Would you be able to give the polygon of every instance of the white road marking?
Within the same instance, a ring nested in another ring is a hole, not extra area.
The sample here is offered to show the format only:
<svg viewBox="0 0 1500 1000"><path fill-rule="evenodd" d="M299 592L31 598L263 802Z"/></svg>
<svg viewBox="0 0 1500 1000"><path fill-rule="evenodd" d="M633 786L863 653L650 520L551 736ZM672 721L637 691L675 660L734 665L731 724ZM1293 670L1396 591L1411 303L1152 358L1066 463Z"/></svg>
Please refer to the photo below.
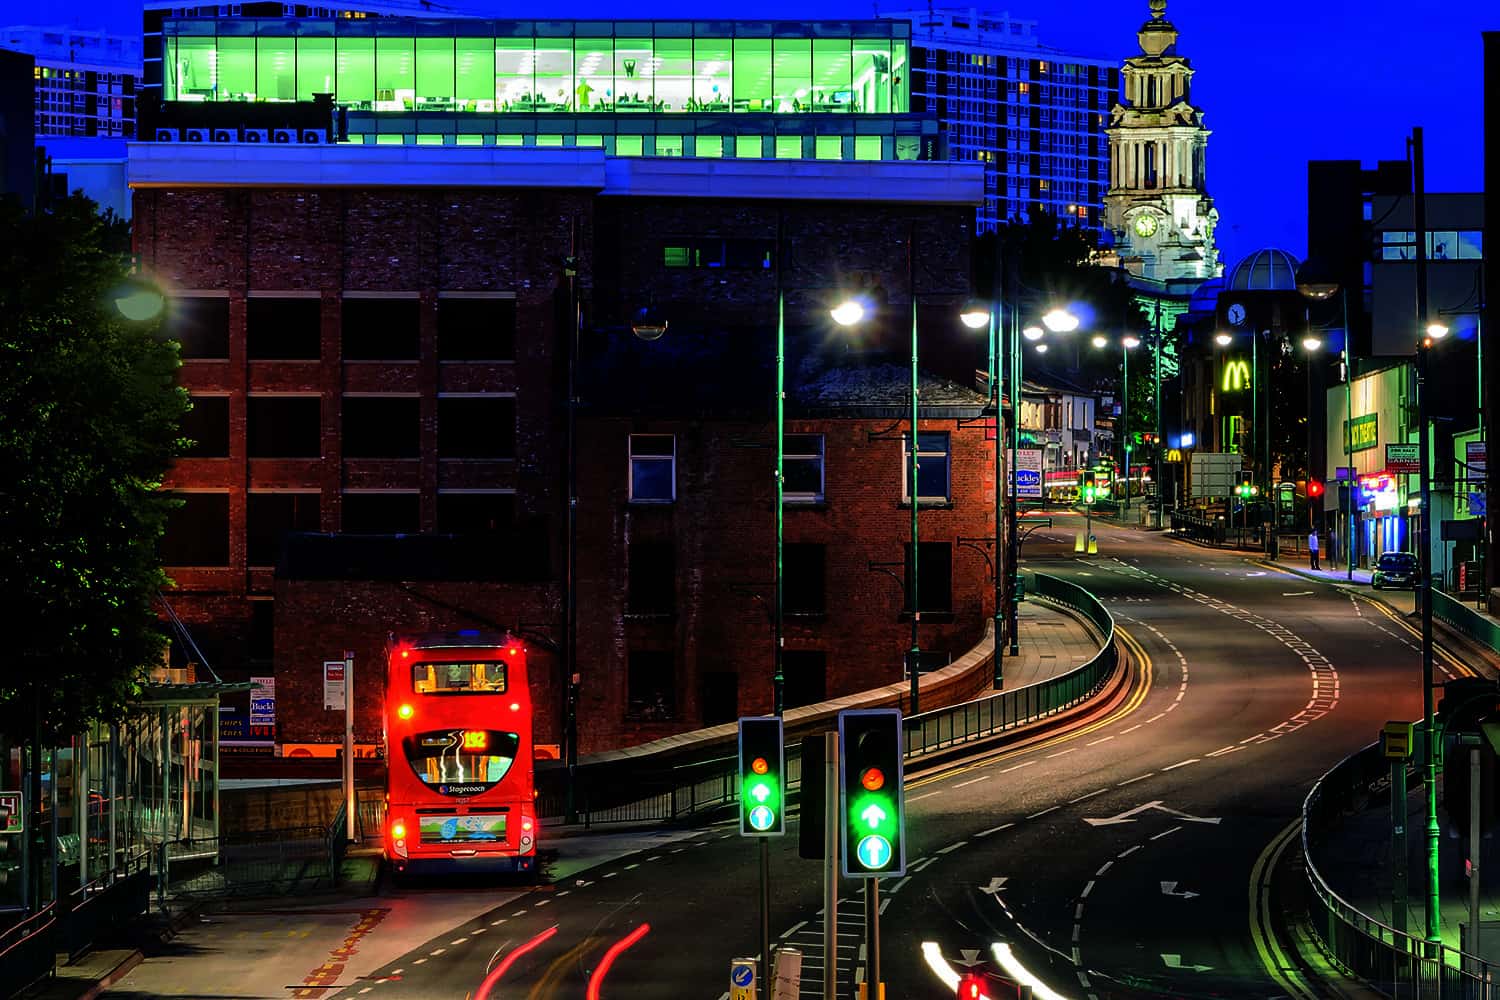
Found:
<svg viewBox="0 0 1500 1000"><path fill-rule="evenodd" d="M1104 793L1109 789L1102 788L1068 800L1068 804L1074 804Z"/></svg>
<svg viewBox="0 0 1500 1000"><path fill-rule="evenodd" d="M423 964L429 960L425 957L423 957L415 960L414 964L417 965Z"/></svg>
<svg viewBox="0 0 1500 1000"><path fill-rule="evenodd" d="M1141 775L1118 783L1116 787L1122 787L1153 776L1156 772L1148 772Z"/></svg>
<svg viewBox="0 0 1500 1000"><path fill-rule="evenodd" d="M1080 899L1086 899L1092 891L1095 885L1095 881L1091 880L1086 883L1086 884L1080 895Z"/></svg>
<svg viewBox="0 0 1500 1000"><path fill-rule="evenodd" d="M943 789L936 789L936 790L916 796L910 797L905 800L908 804L924 799L929 798L942 793Z"/></svg>
<svg viewBox="0 0 1500 1000"><path fill-rule="evenodd" d="M1089 747L1113 740L1116 736L1110 735L1090 742L1084 745Z"/></svg>
<svg viewBox="0 0 1500 1000"><path fill-rule="evenodd" d="M950 786L956 790L988 779L991 775L981 775L981 776Z"/></svg>
<svg viewBox="0 0 1500 1000"><path fill-rule="evenodd" d="M1117 855L1117 859L1122 859L1141 849L1143 845L1134 845Z"/></svg>
<svg viewBox="0 0 1500 1000"><path fill-rule="evenodd" d="M1096 877L1102 877L1112 866L1114 862L1112 861L1106 861L1096 872Z"/></svg>
<svg viewBox="0 0 1500 1000"><path fill-rule="evenodd" d="M1140 729L1144 723L1140 723L1121 731L1120 735L1124 735L1134 731Z"/></svg>
<svg viewBox="0 0 1500 1000"><path fill-rule="evenodd" d="M1191 758L1178 763L1162 768L1163 772L1168 771L1195 763L1200 760L1197 758Z"/></svg>
<svg viewBox="0 0 1500 1000"><path fill-rule="evenodd" d="M1002 769L1000 773L1009 773L1024 767L1031 766L1037 762L1033 760L1020 763L1008 768ZM1052 756L1059 756L1062 754L1056 754Z"/></svg>
<svg viewBox="0 0 1500 1000"><path fill-rule="evenodd" d="M940 855L945 855L962 848L962 847L967 846L968 841L961 841L938 850L936 853Z"/></svg>
<svg viewBox="0 0 1500 1000"><path fill-rule="evenodd" d="M1029 820L1038 818L1049 813L1057 810L1060 806L1053 806L1035 813L1031 814L1025 818Z"/></svg>
<svg viewBox="0 0 1500 1000"><path fill-rule="evenodd" d="M1148 838L1153 841L1163 838L1182 829L1182 826L1176 826Z"/></svg>
<svg viewBox="0 0 1500 1000"><path fill-rule="evenodd" d="M431 957L436 957L446 952L447 948L439 948L429 953Z"/></svg>
<svg viewBox="0 0 1500 1000"><path fill-rule="evenodd" d="M984 837L1010 828L1015 826L1015 822L1009 822L989 829L976 834L976 837Z"/></svg>

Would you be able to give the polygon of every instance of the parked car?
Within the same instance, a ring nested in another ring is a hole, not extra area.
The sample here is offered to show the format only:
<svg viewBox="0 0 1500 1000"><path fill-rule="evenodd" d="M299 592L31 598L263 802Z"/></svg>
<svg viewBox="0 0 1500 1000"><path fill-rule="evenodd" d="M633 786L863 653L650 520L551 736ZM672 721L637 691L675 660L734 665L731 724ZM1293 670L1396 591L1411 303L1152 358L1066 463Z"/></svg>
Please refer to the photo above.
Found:
<svg viewBox="0 0 1500 1000"><path fill-rule="evenodd" d="M1386 587L1413 589L1417 586L1420 570L1416 554L1405 552L1389 552L1380 556L1372 575L1372 587L1377 590Z"/></svg>

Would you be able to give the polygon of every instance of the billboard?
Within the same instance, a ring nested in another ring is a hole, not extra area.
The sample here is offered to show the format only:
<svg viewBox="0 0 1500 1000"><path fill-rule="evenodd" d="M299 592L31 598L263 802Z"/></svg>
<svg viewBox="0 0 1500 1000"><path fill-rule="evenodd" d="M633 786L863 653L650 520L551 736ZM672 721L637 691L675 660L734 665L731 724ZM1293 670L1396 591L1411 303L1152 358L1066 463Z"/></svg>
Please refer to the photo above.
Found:
<svg viewBox="0 0 1500 1000"><path fill-rule="evenodd" d="M1039 499L1043 497L1043 451L1039 449L1023 449L1017 451L1013 449L1009 451L1010 468L1014 470L1013 489L1009 490L1010 495L1022 498L1034 498Z"/></svg>
<svg viewBox="0 0 1500 1000"><path fill-rule="evenodd" d="M1242 457L1236 452L1222 453L1197 451L1191 454L1190 479L1192 496L1199 499L1226 498L1233 495L1243 464Z"/></svg>

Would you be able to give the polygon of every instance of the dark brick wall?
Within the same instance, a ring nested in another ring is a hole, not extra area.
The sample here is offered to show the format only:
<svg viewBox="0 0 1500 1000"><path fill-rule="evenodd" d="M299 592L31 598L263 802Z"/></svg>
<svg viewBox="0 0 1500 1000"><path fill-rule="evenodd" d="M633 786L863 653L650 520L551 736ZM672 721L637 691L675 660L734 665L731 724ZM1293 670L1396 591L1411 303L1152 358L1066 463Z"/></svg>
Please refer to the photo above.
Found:
<svg viewBox="0 0 1500 1000"><path fill-rule="evenodd" d="M171 567L174 606L196 633L212 633L228 678L246 677L252 602L273 600L279 739L293 742L337 739L340 722L321 709L321 662L350 647L358 665L379 664L388 632L505 625L529 630L539 742L559 742L562 705L559 663L548 645L561 643L565 515L565 379L568 321L559 273L576 218L590 337L622 323L627 310L648 300L671 312L674 332L718 316L742 336L758 337L774 322L775 271L669 271L661 266L665 237L780 238L790 324L799 315L804 329L849 287L879 288L891 306L886 332L899 347L914 285L923 313L923 367L968 382L982 343L928 335L967 294L972 208L608 198L558 191L186 188L137 190L134 239L144 264L172 290L221 292L229 298L229 360L185 362L180 379L190 391L229 395L230 457L179 461L168 486L229 492L230 563L224 567ZM769 423L683 420L654 425L604 417L588 416L580 442L579 668L584 677L581 749L587 753L691 727L702 718L699 684L705 673L738 674L740 712L769 708L772 531ZM515 489L517 512L548 538L553 578L547 584L327 582L283 579L245 562L248 491L279 488L321 491L320 529L340 531L342 489L419 490L421 530L434 530L439 489ZM900 505L899 426L888 418L789 425L828 434L829 501L823 508L789 513L786 540L827 543L827 616L788 626L787 648L827 650L829 695L897 680L907 639L898 581L868 568L870 562L900 563L908 519ZM518 303L515 363L438 363L436 349L438 296L445 291L513 291ZM477 391L516 393L518 455L514 461L456 461L437 458L438 394ZM342 294L348 291L411 292L420 300L420 361L393 363L342 360ZM406 461L343 458L341 399L346 392L419 394L420 457ZM294 362L248 361L245 333L250 292L312 292L320 297L321 358ZM924 539L989 536L993 487L983 431L948 420L923 425L953 433L954 505L922 514ZM246 440L247 397L275 390L321 397L320 458L249 459ZM679 433L679 503L645 509L625 502L626 436L633 429ZM981 636L989 601L988 564L978 550L954 545L954 620L924 622L923 646L961 654ZM666 620L625 618L626 554L631 538L653 538L675 546L678 614ZM671 650L676 661L678 712L670 723L642 724L625 719L626 656L631 648ZM378 740L380 685L357 684L358 739ZM759 373L729 371L723 377L758 382Z"/></svg>
<svg viewBox="0 0 1500 1000"><path fill-rule="evenodd" d="M700 686L704 673L737 674L739 714L770 712L773 674L774 429L771 424L620 418L583 421L580 480L579 657L583 753L651 739L703 725ZM902 424L886 419L789 419L787 432L825 434L825 503L787 510L784 541L825 544L825 616L787 619L786 650L824 650L828 698L900 681L911 627L903 613L902 567L911 514L901 501ZM982 426L923 419L922 430L950 434L952 505L920 511L921 539L952 543L953 615L923 615L921 646L959 657L980 640L993 606L987 540L993 537L993 447ZM640 541L669 542L677 555L676 613L668 618L627 616L629 546ZM627 449L630 433L677 434L677 500L670 504L630 504ZM672 650L675 660L677 718L668 722L632 720L627 710L627 659L632 650ZM897 579L870 566L885 563Z"/></svg>

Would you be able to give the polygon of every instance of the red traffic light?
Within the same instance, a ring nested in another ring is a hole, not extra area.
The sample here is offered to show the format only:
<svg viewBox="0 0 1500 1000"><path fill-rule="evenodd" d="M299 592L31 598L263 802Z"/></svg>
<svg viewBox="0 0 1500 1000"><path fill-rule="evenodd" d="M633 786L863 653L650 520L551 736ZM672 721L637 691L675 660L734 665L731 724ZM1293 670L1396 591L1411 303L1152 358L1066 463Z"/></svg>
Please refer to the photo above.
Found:
<svg viewBox="0 0 1500 1000"><path fill-rule="evenodd" d="M980 1000L984 995L982 991L982 980L976 975L970 974L965 976L960 980L957 990L957 1000Z"/></svg>
<svg viewBox="0 0 1500 1000"><path fill-rule="evenodd" d="M764 757L756 757L751 764L751 768L752 772L758 775L765 775L768 771L768 763Z"/></svg>
<svg viewBox="0 0 1500 1000"><path fill-rule="evenodd" d="M1323 495L1324 491L1324 487L1321 482L1314 480L1309 480L1307 488L1307 495L1311 497L1317 497Z"/></svg>
<svg viewBox="0 0 1500 1000"><path fill-rule="evenodd" d="M879 768L871 767L865 769L860 776L861 785L868 791L876 791L880 789L884 786L885 780L883 773Z"/></svg>

